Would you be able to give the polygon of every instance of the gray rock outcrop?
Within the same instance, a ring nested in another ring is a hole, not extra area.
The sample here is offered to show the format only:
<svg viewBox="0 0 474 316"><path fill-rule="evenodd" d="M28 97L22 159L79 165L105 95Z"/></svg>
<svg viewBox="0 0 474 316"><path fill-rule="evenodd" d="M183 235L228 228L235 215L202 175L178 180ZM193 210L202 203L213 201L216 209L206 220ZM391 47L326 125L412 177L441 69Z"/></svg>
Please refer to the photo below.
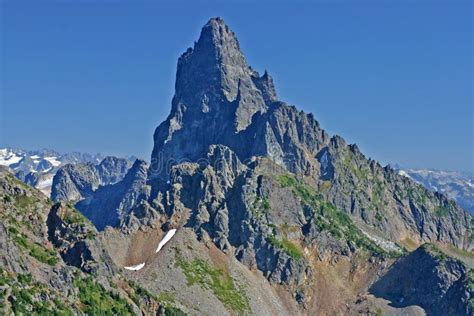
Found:
<svg viewBox="0 0 474 316"><path fill-rule="evenodd" d="M98 187L116 183L123 178L131 166L131 162L127 159L112 157L110 156L103 159L99 164L89 163L85 163L67 164L59 168L53 179L51 194L52 201L67 201L76 202L80 200L88 198Z"/></svg>
<svg viewBox="0 0 474 316"><path fill-rule="evenodd" d="M148 190L146 186L147 172L147 163L141 160L136 160L123 179L117 183L101 186L96 190L91 193L89 197L76 203L76 207L101 231L107 226L115 227L120 225L131 210L136 207L145 200L148 195Z"/></svg>
<svg viewBox="0 0 474 316"><path fill-rule="evenodd" d="M445 255L433 245L426 244L414 252L396 262L389 272L372 286L370 290L373 294L390 300L395 307L402 307L417 305L423 307L428 315L472 315L474 311L474 305L472 301L474 297L474 290L472 282L472 271L461 262Z"/></svg>

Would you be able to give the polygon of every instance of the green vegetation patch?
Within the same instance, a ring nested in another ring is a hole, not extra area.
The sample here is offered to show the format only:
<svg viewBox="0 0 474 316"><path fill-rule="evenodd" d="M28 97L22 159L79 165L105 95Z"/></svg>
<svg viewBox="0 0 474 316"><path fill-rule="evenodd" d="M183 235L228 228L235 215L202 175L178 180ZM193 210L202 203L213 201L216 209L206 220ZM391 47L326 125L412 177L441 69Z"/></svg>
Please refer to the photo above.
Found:
<svg viewBox="0 0 474 316"><path fill-rule="evenodd" d="M57 315L66 316L73 315L72 309L57 299L44 301L38 298L44 296L50 297L55 296L45 285L38 282L35 282L30 274L18 274L15 278L0 267L0 278L2 285L7 285L10 289L8 300L10 304L7 307L7 315L11 312L16 315ZM9 292L5 289L0 292L1 307L5 309L5 296Z"/></svg>
<svg viewBox="0 0 474 316"><path fill-rule="evenodd" d="M28 252L31 256L35 258L39 261L47 264L53 266L58 262L58 256L57 252L53 249L48 249L39 243L35 243L28 239L26 235L20 232L14 227L9 227L8 230L10 236L20 248Z"/></svg>
<svg viewBox="0 0 474 316"><path fill-rule="evenodd" d="M380 212L377 211L375 217L376 220L379 221L379 222L383 220L383 217Z"/></svg>
<svg viewBox="0 0 474 316"><path fill-rule="evenodd" d="M261 199L261 207L262 207L264 211L268 212L269 211L271 207L270 206L269 199L265 197Z"/></svg>
<svg viewBox="0 0 474 316"><path fill-rule="evenodd" d="M186 316L187 314L183 312L183 311L176 307L169 306L165 306L164 309L164 316Z"/></svg>
<svg viewBox="0 0 474 316"><path fill-rule="evenodd" d="M8 285L11 281L12 279L10 275L4 269L0 267L0 286Z"/></svg>
<svg viewBox="0 0 474 316"><path fill-rule="evenodd" d="M133 315L133 310L126 300L115 293L108 291L100 284L94 281L94 279L90 276L82 278L77 274L73 284L79 291L79 299L82 305L82 310L85 314L92 315Z"/></svg>
<svg viewBox="0 0 474 316"><path fill-rule="evenodd" d="M267 237L267 241L274 247L283 251L287 254L292 258L296 260L300 259L303 255L299 248L297 246L287 239L278 240L274 235Z"/></svg>
<svg viewBox="0 0 474 316"><path fill-rule="evenodd" d="M249 301L244 291L236 286L232 278L229 273L221 269L215 268L205 261L201 259L195 259L191 261L184 260L177 252L177 259L176 263L183 271L186 277L189 286L196 284L198 284L203 288L211 290L218 299L223 303L226 308L241 314L250 310Z"/></svg>
<svg viewBox="0 0 474 316"><path fill-rule="evenodd" d="M472 309L473 307L474 309L474 295L472 295L472 294L474 291L474 269L470 269L468 273L468 276L467 285L471 293L471 298L470 296L469 303Z"/></svg>
<svg viewBox="0 0 474 316"><path fill-rule="evenodd" d="M386 202L383 199L384 194L385 190L385 186L383 182L377 179L376 179L373 187L371 193L371 198L372 206L374 209L379 210L386 206Z"/></svg>
<svg viewBox="0 0 474 316"><path fill-rule="evenodd" d="M472 290L470 291L474 291L474 269L470 269L468 273L468 278L467 283L468 287Z"/></svg>
<svg viewBox="0 0 474 316"><path fill-rule="evenodd" d="M436 216L441 217L447 217L449 215L449 211L450 211L449 207L442 205L441 206L437 206L434 212Z"/></svg>
<svg viewBox="0 0 474 316"><path fill-rule="evenodd" d="M175 306L174 307L175 301L175 294L171 292L168 292L164 291L159 294L157 298L159 302L163 307L164 305L164 315L167 316L183 316L188 315L180 309Z"/></svg>
<svg viewBox="0 0 474 316"><path fill-rule="evenodd" d="M317 203L324 198L320 195L315 193L313 189L302 181L300 181L291 175L279 175L277 180L282 187L290 187L295 195L299 197L303 202L309 205L312 205Z"/></svg>
<svg viewBox="0 0 474 316"><path fill-rule="evenodd" d="M370 252L383 255L387 257L399 257L401 253L393 251L386 251L371 240L355 225L349 215L339 210L331 203L323 200L322 196L318 194L309 186L303 182L298 180L293 175L282 175L278 177L278 182L285 187L291 187L295 195L300 199L302 203L307 205L315 210L315 225L319 231L326 231L336 238L354 242L357 247L364 249Z"/></svg>
<svg viewBox="0 0 474 316"><path fill-rule="evenodd" d="M443 261L449 258L450 257L446 254L440 249L433 244L427 243L426 243L422 245L422 248L427 252L440 261Z"/></svg>
<svg viewBox="0 0 474 316"><path fill-rule="evenodd" d="M63 219L65 223L72 225L72 224L76 224L81 226L85 226L89 221L86 217L71 204L67 202L66 207L67 205L67 210L66 214Z"/></svg>
<svg viewBox="0 0 474 316"><path fill-rule="evenodd" d="M354 156L352 152L348 151L343 161L343 164L345 168L355 175L358 180L361 181L368 180L369 176L369 170L366 168L363 169L358 167L354 161L353 156Z"/></svg>
<svg viewBox="0 0 474 316"><path fill-rule="evenodd" d="M33 188L29 186L21 181L13 175L12 174L8 174L6 177L7 182L11 185L14 186L19 186L25 189L31 190Z"/></svg>
<svg viewBox="0 0 474 316"><path fill-rule="evenodd" d="M325 180L324 182L323 180L320 186L320 190L324 192L326 192L330 190L331 186L331 181L329 181Z"/></svg>
<svg viewBox="0 0 474 316"><path fill-rule="evenodd" d="M26 195L16 195L14 196L15 202L15 206L21 209L25 209L30 207L34 205L36 201L35 200L35 199Z"/></svg>
<svg viewBox="0 0 474 316"><path fill-rule="evenodd" d="M175 294L171 292L163 291L164 292L160 292L157 298L157 299L161 304L165 305L174 304L175 302Z"/></svg>
<svg viewBox="0 0 474 316"><path fill-rule="evenodd" d="M3 201L6 203L12 203L14 200L12 196L10 195L6 195L3 197Z"/></svg>
<svg viewBox="0 0 474 316"><path fill-rule="evenodd" d="M156 301L159 299L154 295L149 292L149 291L132 281L128 282L133 291L134 292L129 293L130 298L132 299L137 306L141 306L140 301L148 302L151 301Z"/></svg>
<svg viewBox="0 0 474 316"><path fill-rule="evenodd" d="M467 251L459 248L453 245L449 245L449 249L454 253L462 257L473 259L474 259L474 253L471 251Z"/></svg>
<svg viewBox="0 0 474 316"><path fill-rule="evenodd" d="M256 198L253 204L252 205L252 212L255 214L253 215L261 214L265 214L269 212L271 207L270 208L270 204L268 198L264 197L265 198Z"/></svg>

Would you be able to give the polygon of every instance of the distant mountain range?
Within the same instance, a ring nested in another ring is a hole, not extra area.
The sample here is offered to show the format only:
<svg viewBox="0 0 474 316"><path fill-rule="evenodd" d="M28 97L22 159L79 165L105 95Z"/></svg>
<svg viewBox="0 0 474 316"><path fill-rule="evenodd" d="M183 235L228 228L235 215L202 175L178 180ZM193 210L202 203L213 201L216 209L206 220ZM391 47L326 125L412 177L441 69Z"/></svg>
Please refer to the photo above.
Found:
<svg viewBox="0 0 474 316"><path fill-rule="evenodd" d="M421 184L428 189L435 192L439 192L444 194L456 201L459 205L472 214L474 214L474 174L470 172L452 171L445 171L430 169L408 169L397 167L399 174L407 177Z"/></svg>
<svg viewBox="0 0 474 316"><path fill-rule="evenodd" d="M79 164L99 165L106 157L101 154L93 154L77 152L61 153L51 149L29 150L14 148L0 148L0 166L4 166L10 168L20 180L40 190L46 195L50 197L52 183L54 176L60 168L68 164L74 165ZM131 162L135 161L136 157L127 157L126 159Z"/></svg>

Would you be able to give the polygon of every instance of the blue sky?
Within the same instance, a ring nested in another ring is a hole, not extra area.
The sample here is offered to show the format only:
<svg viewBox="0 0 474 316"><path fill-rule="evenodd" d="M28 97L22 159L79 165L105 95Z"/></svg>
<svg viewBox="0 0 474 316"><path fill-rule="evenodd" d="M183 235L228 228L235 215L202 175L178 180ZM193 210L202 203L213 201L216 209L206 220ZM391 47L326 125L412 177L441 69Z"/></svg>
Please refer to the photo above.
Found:
<svg viewBox="0 0 474 316"><path fill-rule="evenodd" d="M280 99L312 113L331 134L339 134L349 142L358 144L364 153L385 163L394 162L409 166L474 171L473 64L473 9L471 1L387 1L320 1L306 2L208 1L170 2L148 1L9 1L1 0L1 74L0 145L32 149L45 147L63 151L101 152L106 154L135 155L149 159L154 128L168 115L173 94L177 57L197 40L201 28L210 17L221 16L237 34L242 48L253 68L261 72L266 69L273 75Z"/></svg>

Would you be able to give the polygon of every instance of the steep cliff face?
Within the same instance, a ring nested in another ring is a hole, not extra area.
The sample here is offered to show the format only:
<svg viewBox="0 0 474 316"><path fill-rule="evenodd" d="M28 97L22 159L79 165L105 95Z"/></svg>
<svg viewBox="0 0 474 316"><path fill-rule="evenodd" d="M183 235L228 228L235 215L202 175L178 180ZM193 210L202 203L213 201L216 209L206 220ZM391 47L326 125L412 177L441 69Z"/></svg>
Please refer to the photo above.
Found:
<svg viewBox="0 0 474 316"><path fill-rule="evenodd" d="M124 178L120 181L116 183L102 186L89 195L89 197L78 202L76 206L86 217L90 219L99 230L103 230L107 226L115 227L120 225L129 214L130 210L136 208L140 203L145 202L148 192L146 184L148 166L143 160L137 160L134 164L128 171Z"/></svg>
<svg viewBox="0 0 474 316"><path fill-rule="evenodd" d="M100 184L100 181L93 164L76 164L78 165L69 164L61 167L53 178L52 190L51 191L51 198L55 201L78 201L91 194Z"/></svg>
<svg viewBox="0 0 474 316"><path fill-rule="evenodd" d="M209 21L203 28L199 39L193 48L189 49L179 58L174 96L170 115L155 131L154 139L155 145L153 151L150 178L166 179L166 167L168 163L175 164L183 159L194 160L204 156L210 144L226 144L234 139L235 135L247 129L251 122L253 115L258 112L265 112L269 104L275 100L276 96L271 79L268 74L261 76L249 67L240 49L239 44L234 34L222 20L218 18Z"/></svg>
<svg viewBox="0 0 474 316"><path fill-rule="evenodd" d="M129 160L113 157L107 157L98 164L68 164L60 168L53 179L52 200L57 201L66 201L75 205L86 217L90 219L99 230L103 230L107 226L119 226L127 213L147 198L146 178L148 165L143 161L138 159L131 167Z"/></svg>

